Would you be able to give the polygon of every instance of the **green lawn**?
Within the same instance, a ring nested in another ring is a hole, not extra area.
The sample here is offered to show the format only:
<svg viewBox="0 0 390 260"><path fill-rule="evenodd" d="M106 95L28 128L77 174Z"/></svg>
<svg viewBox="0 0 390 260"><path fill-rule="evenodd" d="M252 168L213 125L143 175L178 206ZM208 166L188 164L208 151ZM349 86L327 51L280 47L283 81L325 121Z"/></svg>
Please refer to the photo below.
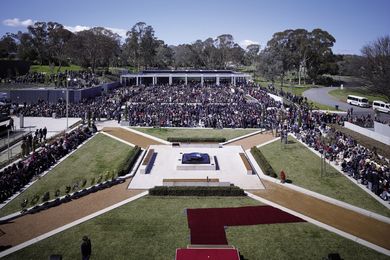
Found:
<svg viewBox="0 0 390 260"><path fill-rule="evenodd" d="M94 177L96 182L99 176L103 176L103 182L108 170L112 174L117 173L119 167L127 157L130 151L131 147L116 140L99 133L91 140L57 166L50 172L35 183L25 191L0 210L0 216L4 216L21 210L20 204L26 197L30 201L38 193L41 197L45 192L49 191L52 199L56 190L60 188L61 195L65 195L65 186L71 185L84 179L87 180L86 187L91 186L91 182Z"/></svg>
<svg viewBox="0 0 390 260"><path fill-rule="evenodd" d="M44 72L49 74L51 73L51 69L50 66L46 65L34 65L30 66L30 73L37 72ZM65 72L65 70L70 71L78 71L82 69L80 66L76 65L71 65L69 66L63 66L61 67L60 72ZM55 66L52 68L54 68L53 72L57 74L58 66Z"/></svg>
<svg viewBox="0 0 390 260"><path fill-rule="evenodd" d="M133 127L132 129L154 136L165 140L169 137L181 137L198 138L207 136L209 138L225 138L228 140L241 136L260 130L258 129L188 129L180 128L182 129L176 128L145 128Z"/></svg>
<svg viewBox="0 0 390 260"><path fill-rule="evenodd" d="M185 212L185 208L216 207L226 207L260 205L257 201L244 197L201 197L152 197L148 196L132 202L98 217L69 229L12 254L4 259L48 259L50 254L61 254L64 259L80 259L80 245L82 236L87 235L92 239L92 259L174 259L176 248L182 248L190 244L188 224ZM293 224L278 224L227 228L229 244L237 246L246 259L319 259L327 253L335 250L341 253L344 259L369 259L385 259L385 256L358 244L308 223L297 223Z"/></svg>
<svg viewBox="0 0 390 260"><path fill-rule="evenodd" d="M291 143L285 146L278 141L272 143L262 147L260 149L277 174L283 169L286 174L288 179L292 180L293 184L353 205L390 217L390 210L378 202L368 194L341 174L338 171L328 164L326 168L326 173L321 178L321 173L320 158L300 143L295 139L290 137Z"/></svg>
<svg viewBox="0 0 390 260"><path fill-rule="evenodd" d="M379 100L387 102L387 98L386 97L382 95L378 95L369 90L365 88L361 87L362 88L344 88L343 90L339 89L336 89L329 92L329 94L341 101L346 102L348 94L349 95L353 95L366 97L371 103L374 100Z"/></svg>

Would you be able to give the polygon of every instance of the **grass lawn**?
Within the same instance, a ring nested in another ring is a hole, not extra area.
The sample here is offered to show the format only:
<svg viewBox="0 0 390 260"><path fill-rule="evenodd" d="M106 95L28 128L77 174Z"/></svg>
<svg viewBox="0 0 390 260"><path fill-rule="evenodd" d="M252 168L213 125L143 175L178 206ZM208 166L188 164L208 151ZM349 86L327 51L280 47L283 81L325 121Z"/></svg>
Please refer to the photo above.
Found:
<svg viewBox="0 0 390 260"><path fill-rule="evenodd" d="M34 65L30 66L30 73L37 72L44 72L50 74L51 72L51 70L50 66L46 65ZM81 70L81 67L77 65L71 65L69 66L62 66L60 70L60 72L65 72L65 70L70 71L77 71ZM54 68L53 72L57 74L58 66L55 66L52 68Z"/></svg>
<svg viewBox="0 0 390 260"><path fill-rule="evenodd" d="M321 178L321 173L320 158L295 139L290 137L291 143L284 147L277 141L262 147L260 149L277 174L283 169L286 174L288 179L292 180L293 184L353 205L390 217L390 210L378 202L368 194L341 174L327 163L326 173Z"/></svg>
<svg viewBox="0 0 390 260"><path fill-rule="evenodd" d="M132 129L154 136L165 140L169 137L183 137L198 138L207 136L209 138L225 138L228 140L241 136L242 136L256 131L260 129L195 129L173 128L144 128L134 127Z"/></svg>
<svg viewBox="0 0 390 260"><path fill-rule="evenodd" d="M50 197L53 198L56 190L60 188L61 195L65 195L65 186L71 185L84 179L87 180L86 187L91 186L91 180L94 176L97 179L108 171L117 173L119 167L126 158L130 151L131 147L116 140L99 133L91 140L58 165L53 170L36 182L25 191L0 210L0 216L4 216L21 210L20 204L24 199L28 198L30 203L34 195L38 193L41 197L46 191L50 191Z"/></svg>
<svg viewBox="0 0 390 260"><path fill-rule="evenodd" d="M50 254L61 254L64 259L79 259L81 239L83 235L88 235L92 242L92 259L174 259L176 248L186 247L190 242L189 238L190 234L185 212L185 208L216 207L226 207L260 205L257 201L244 197L201 197L152 197L148 196L132 202L112 211L53 236L12 254L4 259L48 259ZM246 259L322 259L314 256L322 256L335 250L341 253L344 259L356 259L357 254L362 259L385 259L384 256L372 250L337 235L307 223L298 223L294 224L280 224L227 228L229 244L237 246Z"/></svg>
<svg viewBox="0 0 390 260"><path fill-rule="evenodd" d="M362 88L344 88L343 90L339 89L336 89L329 92L329 94L341 101L346 102L348 94L349 95L353 95L366 97L371 103L374 100L379 100L387 102L387 101L386 97L382 95L378 95L369 90L365 88L361 87Z"/></svg>

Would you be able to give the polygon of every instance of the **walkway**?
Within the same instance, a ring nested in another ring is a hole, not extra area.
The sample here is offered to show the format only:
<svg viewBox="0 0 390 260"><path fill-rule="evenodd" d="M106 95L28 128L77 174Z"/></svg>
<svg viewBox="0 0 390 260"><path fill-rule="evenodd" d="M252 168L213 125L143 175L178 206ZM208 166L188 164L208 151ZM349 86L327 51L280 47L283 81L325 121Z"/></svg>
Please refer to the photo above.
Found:
<svg viewBox="0 0 390 260"><path fill-rule="evenodd" d="M105 127L101 130L104 132L133 144L145 149L150 145L154 145L163 144L155 140L136 133L122 128L120 127Z"/></svg>
<svg viewBox="0 0 390 260"><path fill-rule="evenodd" d="M253 191L251 193L302 214L318 221L336 228L350 234L382 247L390 250L390 240L387 238L390 230L390 224L385 223L375 219L335 205L313 197L293 190L288 188L288 185L282 186L262 179L263 184L266 186L266 189Z"/></svg>
<svg viewBox="0 0 390 260"><path fill-rule="evenodd" d="M267 131L267 132L260 133L244 138L237 140L227 144L228 145L241 145L245 151L255 146L262 144L275 138L271 133L272 132Z"/></svg>
<svg viewBox="0 0 390 260"><path fill-rule="evenodd" d="M29 240L84 217L117 203L134 196L144 191L144 190L127 190L131 178L124 183L90 194L86 196L34 214L29 214L16 219L8 223L0 225L0 230L6 234L0 235L0 246L14 246Z"/></svg>

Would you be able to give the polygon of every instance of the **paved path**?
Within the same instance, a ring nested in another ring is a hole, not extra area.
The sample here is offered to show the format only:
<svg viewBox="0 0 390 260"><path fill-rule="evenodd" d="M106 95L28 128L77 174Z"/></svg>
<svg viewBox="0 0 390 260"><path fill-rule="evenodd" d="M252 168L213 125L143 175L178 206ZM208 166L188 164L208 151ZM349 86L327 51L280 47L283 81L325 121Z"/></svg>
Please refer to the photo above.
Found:
<svg viewBox="0 0 390 260"><path fill-rule="evenodd" d="M343 101L341 101L334 97L329 94L330 90L340 89L337 87L323 87L321 88L312 88L303 92L303 96L307 97L310 100L312 100L318 103L334 107L337 105L339 106L339 109L346 111L351 108L353 108L353 110L354 114L359 115L366 115L370 114L374 117L374 112L372 108L364 108L350 105L347 103ZM390 120L390 115L385 114L380 112L379 116L380 120Z"/></svg>
<svg viewBox="0 0 390 260"><path fill-rule="evenodd" d="M267 189L254 191L252 193L258 196L273 202L321 222L331 226L382 247L390 250L390 239L388 239L390 228L390 224L385 223L375 219L335 205L313 197L288 188L288 185L279 185L262 179L262 181Z"/></svg>
<svg viewBox="0 0 390 260"><path fill-rule="evenodd" d="M34 238L38 236L96 212L143 192L144 190L127 190L130 180L129 180L124 183L90 194L86 196L34 214L29 214L15 219L8 223L0 225L0 229L6 234L0 236L0 246L14 246Z"/></svg>
<svg viewBox="0 0 390 260"><path fill-rule="evenodd" d="M120 127L104 127L102 131L119 138L133 144L143 148L145 149L150 145L154 145L163 144L155 140L133 132L131 131L126 130Z"/></svg>
<svg viewBox="0 0 390 260"><path fill-rule="evenodd" d="M269 132L260 133L244 138L238 140L227 144L228 145L241 145L245 151L246 150L251 148L254 146L256 146L271 140L275 138L271 133L271 132L267 131Z"/></svg>

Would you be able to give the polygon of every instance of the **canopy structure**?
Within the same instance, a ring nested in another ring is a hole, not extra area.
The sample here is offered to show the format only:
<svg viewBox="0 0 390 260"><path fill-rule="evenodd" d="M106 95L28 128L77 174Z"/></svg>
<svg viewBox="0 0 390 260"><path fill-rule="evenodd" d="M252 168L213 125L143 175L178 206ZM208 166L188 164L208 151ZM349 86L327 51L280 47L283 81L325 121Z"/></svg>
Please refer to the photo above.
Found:
<svg viewBox="0 0 390 260"><path fill-rule="evenodd" d="M120 80L121 84L125 86L140 85L164 85L183 84L187 85L189 84L214 85L227 84L236 85L242 83L246 83L252 77L248 74L237 72L230 70L145 70L139 73L121 75Z"/></svg>

